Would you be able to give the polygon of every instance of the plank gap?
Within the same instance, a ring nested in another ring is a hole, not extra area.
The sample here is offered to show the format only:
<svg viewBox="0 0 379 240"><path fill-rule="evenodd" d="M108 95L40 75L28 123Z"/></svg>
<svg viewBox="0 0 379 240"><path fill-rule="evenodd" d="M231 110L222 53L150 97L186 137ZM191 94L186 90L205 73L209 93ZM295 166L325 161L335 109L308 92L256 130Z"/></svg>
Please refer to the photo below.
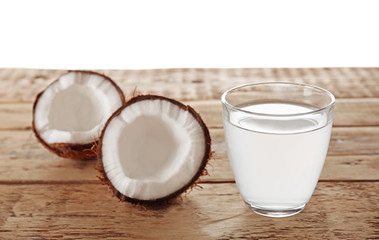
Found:
<svg viewBox="0 0 379 240"><path fill-rule="evenodd" d="M95 185L99 184L100 185L104 185L99 181L94 180L74 181L57 181L35 180L21 180L23 181L17 180L2 180L1 182L0 180L0 185ZM330 183L362 183L379 182L379 179L334 179L336 180L331 179L325 180L321 179L317 182ZM198 184L235 184L235 180L208 180L206 181L199 181Z"/></svg>
<svg viewBox="0 0 379 240"><path fill-rule="evenodd" d="M102 184L99 179L97 182L96 180L81 180L83 181L77 180L60 181L42 180L1 180L0 183L0 185L74 185L89 184L87 185L96 184Z"/></svg>
<svg viewBox="0 0 379 240"><path fill-rule="evenodd" d="M378 125L366 125L362 126L352 125L340 125L334 126L333 124L333 128L366 128L379 127L379 123ZM26 127L18 128L3 128L5 129L0 128L0 131L28 131L32 130L32 127L30 126ZM209 126L208 129L211 130L213 129L218 130L223 129L223 127L221 126Z"/></svg>
<svg viewBox="0 0 379 240"><path fill-rule="evenodd" d="M350 100L348 99L357 100L361 99L364 100L379 100L379 96L373 96L375 97L370 96L366 97L362 96L356 96L358 97L352 96L350 97L336 97L336 101L341 100ZM216 102L216 101L221 103L221 100L218 98L210 98L212 99L193 100L186 100L176 99L183 102L186 104L192 104L200 102ZM0 105L3 104L32 104L35 102L33 101L0 101Z"/></svg>

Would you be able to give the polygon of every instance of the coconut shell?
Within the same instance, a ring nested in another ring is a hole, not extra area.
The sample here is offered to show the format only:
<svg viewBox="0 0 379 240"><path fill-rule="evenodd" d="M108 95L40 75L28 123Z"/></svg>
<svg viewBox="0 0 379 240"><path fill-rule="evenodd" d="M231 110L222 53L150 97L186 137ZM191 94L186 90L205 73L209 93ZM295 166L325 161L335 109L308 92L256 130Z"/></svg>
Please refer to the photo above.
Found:
<svg viewBox="0 0 379 240"><path fill-rule="evenodd" d="M35 112L36 106L40 98L46 89L60 79L59 78L47 86L44 90L37 95L33 105L33 115L32 128L35 135L38 141L47 149L51 152L61 157L68 158L76 160L87 160L96 158L97 152L98 139L95 139L89 143L82 144L66 143L56 143L50 144L43 140L40 135L39 131L35 128ZM110 82L119 94L122 103L126 102L125 101L125 97L122 91L118 85L110 78L102 74L96 72L88 71L72 70L68 72L73 72L86 73L98 75Z"/></svg>
<svg viewBox="0 0 379 240"><path fill-rule="evenodd" d="M97 168L99 172L99 176L98 177L119 200L126 202L128 202L139 205L152 205L166 203L173 199L177 198L183 193L197 186L200 176L208 175L208 170L207 172L206 166L208 162L212 157L211 144L211 138L207 127L199 114L192 107L183 104L173 99L155 95L140 95L134 97L121 107L110 117L106 123L99 140L98 153L98 159ZM102 141L107 127L113 118L119 115L124 109L132 104L144 100L165 100L170 102L176 105L185 111L188 111L196 120L199 124L203 130L205 142L205 152L199 169L196 173L191 180L178 190L164 197L158 199L150 200L143 200L131 198L125 195L118 191L109 179L103 165L102 146Z"/></svg>

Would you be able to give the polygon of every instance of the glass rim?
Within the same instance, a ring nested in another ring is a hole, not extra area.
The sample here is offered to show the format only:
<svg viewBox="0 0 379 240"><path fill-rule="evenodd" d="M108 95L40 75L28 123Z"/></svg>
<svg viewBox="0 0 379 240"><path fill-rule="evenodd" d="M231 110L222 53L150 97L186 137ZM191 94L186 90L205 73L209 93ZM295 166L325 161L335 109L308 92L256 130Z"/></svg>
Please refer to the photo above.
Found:
<svg viewBox="0 0 379 240"><path fill-rule="evenodd" d="M335 102L335 98L333 94L329 91L323 88L316 86L308 84L302 83L286 82L272 81L270 82L265 82L249 83L236 86L227 90L222 94L221 99L222 104L231 109L249 114L258 115L256 116L275 117L290 117L301 116L318 113L326 110L334 106ZM307 112L298 113L290 114L275 114L261 113L242 109L231 104L226 100L227 95L233 91L239 89L250 86L263 85L274 85L272 84L276 84L291 85L305 87L316 89L324 93L329 96L330 100L330 104L329 102L326 106Z"/></svg>

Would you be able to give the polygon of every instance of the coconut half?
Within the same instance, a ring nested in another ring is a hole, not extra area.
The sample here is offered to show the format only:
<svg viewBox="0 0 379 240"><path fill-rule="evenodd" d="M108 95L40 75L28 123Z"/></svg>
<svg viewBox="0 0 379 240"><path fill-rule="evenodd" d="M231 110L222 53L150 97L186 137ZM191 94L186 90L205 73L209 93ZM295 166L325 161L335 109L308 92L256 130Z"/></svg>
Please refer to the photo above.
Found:
<svg viewBox="0 0 379 240"><path fill-rule="evenodd" d="M90 159L96 157L97 151L93 149L97 144L99 137L104 126L109 117L125 102L125 98L120 88L108 77L95 72L85 71L70 71L52 83L43 91L37 95L33 108L33 129L37 138L46 148L60 156L73 159Z"/></svg>
<svg viewBox="0 0 379 240"><path fill-rule="evenodd" d="M100 178L113 192L120 200L136 203L150 203L164 201L176 197L191 187L202 174L206 173L205 167L211 155L211 140L208 129L198 113L192 108L172 99L153 95L136 96L130 100L116 112L112 116L107 122L100 138L98 152L98 168L101 174Z"/></svg>

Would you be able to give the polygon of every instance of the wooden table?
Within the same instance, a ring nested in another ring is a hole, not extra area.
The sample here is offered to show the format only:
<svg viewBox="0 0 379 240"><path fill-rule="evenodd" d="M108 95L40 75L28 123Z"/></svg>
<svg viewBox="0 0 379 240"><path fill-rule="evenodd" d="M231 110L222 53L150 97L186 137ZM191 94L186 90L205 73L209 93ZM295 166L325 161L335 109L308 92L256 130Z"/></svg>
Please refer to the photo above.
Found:
<svg viewBox="0 0 379 240"><path fill-rule="evenodd" d="M66 70L0 69L0 239L186 239L370 239L379 238L379 68L326 68L322 69L181 69L124 71L98 70L114 79L130 98L136 86L138 93L158 94L184 101L199 111L210 130L215 156L208 166L209 176L202 177L200 186L169 205L153 208L142 208L118 201L97 178L96 161L77 161L60 158L45 150L36 140L31 130L32 104L36 94ZM241 200L227 158L222 126L220 97L222 92L233 86L245 83L271 80L301 82L321 86L333 92L337 98L334 125L328 154L322 174L313 196L304 211L295 216L279 219L264 217L251 212Z"/></svg>

